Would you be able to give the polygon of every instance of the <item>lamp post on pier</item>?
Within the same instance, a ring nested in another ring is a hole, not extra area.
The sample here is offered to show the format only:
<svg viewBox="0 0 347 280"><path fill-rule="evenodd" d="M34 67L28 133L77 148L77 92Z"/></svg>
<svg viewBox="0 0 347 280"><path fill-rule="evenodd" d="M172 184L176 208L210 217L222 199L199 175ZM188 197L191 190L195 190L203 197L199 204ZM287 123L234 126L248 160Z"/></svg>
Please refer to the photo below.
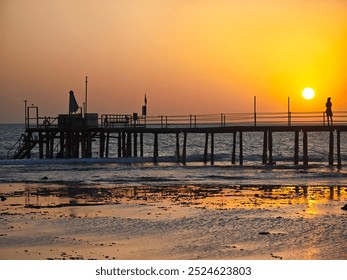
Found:
<svg viewBox="0 0 347 280"><path fill-rule="evenodd" d="M27 100L24 100L24 106L25 104L24 109L24 119L25 123L24 121L25 125L25 128L27 128Z"/></svg>

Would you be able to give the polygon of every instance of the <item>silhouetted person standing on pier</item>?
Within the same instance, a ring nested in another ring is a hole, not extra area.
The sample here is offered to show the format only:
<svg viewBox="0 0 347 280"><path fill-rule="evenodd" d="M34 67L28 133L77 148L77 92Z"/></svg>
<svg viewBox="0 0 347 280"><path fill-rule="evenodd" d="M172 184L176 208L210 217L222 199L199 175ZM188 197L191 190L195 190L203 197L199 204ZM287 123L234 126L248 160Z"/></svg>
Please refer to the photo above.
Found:
<svg viewBox="0 0 347 280"><path fill-rule="evenodd" d="M332 115L333 116L332 110L332 106L331 99L330 96L327 100L326 105L326 113L328 124L329 126L331 122L331 125L333 125Z"/></svg>

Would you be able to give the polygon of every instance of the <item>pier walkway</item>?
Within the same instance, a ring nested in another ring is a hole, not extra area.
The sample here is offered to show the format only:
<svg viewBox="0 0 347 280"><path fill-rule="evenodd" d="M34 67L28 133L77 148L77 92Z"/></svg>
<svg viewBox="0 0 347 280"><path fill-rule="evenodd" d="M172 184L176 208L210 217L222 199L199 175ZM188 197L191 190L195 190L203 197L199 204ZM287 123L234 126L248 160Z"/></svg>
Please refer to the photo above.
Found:
<svg viewBox="0 0 347 280"><path fill-rule="evenodd" d="M203 162L214 164L215 134L230 134L230 160L232 164L243 164L243 147L249 144L244 141L244 134L254 132L262 133L262 164L275 165L273 154L273 134L280 132L294 135L294 145L293 164L297 165L301 164L305 166L309 165L309 152L308 147L310 132L320 132L329 134L328 142L329 152L327 164L341 166L341 133L347 132L347 112L334 112L334 125L327 125L324 112L249 113L170 116L148 116L104 114L99 117L98 114L89 114L85 116L78 114L59 115L55 118L39 117L36 109L35 117L29 117L29 107L25 122L25 130L21 137L8 152L8 158L19 159L30 158L34 149L38 150L38 158L92 158L92 149L97 149L99 158L109 157L109 149L116 149L118 157L144 157L144 137L153 137L153 162L158 162L160 149L158 138L161 134L175 134L175 153L179 162L186 163L187 153L187 138L189 134L200 134L205 140ZM110 144L110 139L116 139L116 146ZM301 138L303 145L298 145ZM336 155L336 163L333 156ZM302 158L302 163L298 161Z"/></svg>

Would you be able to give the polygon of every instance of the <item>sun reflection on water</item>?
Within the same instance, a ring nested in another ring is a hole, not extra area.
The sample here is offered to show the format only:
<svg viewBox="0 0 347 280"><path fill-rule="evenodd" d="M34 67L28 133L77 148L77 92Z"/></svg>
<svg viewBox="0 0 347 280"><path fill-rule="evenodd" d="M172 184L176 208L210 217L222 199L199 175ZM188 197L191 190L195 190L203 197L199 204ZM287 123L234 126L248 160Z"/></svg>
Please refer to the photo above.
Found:
<svg viewBox="0 0 347 280"><path fill-rule="evenodd" d="M317 201L314 199L308 199L307 206L307 214L312 215L313 215L317 214L317 210L315 206L316 206Z"/></svg>
<svg viewBox="0 0 347 280"><path fill-rule="evenodd" d="M151 204L162 203L181 206L207 209L220 210L241 208L244 209L288 209L287 213L297 212L305 216L310 216L322 214L322 205L334 201L339 201L343 202L347 201L347 187L307 186L222 186L171 186L167 187L161 186L140 186L134 187L104 186L83 187L83 186L74 187L57 185L45 187L32 185L27 185L21 196L17 192L13 198L9 197L9 202L21 204L27 209L56 208L60 208L78 206L97 206L117 204Z"/></svg>

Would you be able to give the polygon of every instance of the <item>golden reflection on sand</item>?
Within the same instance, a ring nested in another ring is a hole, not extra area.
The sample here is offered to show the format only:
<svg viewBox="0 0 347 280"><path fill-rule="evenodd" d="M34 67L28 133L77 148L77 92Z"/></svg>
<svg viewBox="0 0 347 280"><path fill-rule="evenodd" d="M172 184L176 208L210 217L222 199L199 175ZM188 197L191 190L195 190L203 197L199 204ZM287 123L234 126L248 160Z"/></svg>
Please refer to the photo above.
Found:
<svg viewBox="0 0 347 280"><path fill-rule="evenodd" d="M305 186L149 186L126 187L110 185L106 186L78 186L39 184L15 185L0 185L1 194L7 199L1 202L0 224L0 259L138 259L183 259L187 258L228 259L273 259L277 258L300 259L334 258L336 248L344 237L345 225L339 221L347 215L341 207L347 203L347 187ZM336 255L340 257L345 253L341 252Z"/></svg>
<svg viewBox="0 0 347 280"><path fill-rule="evenodd" d="M121 204L147 205L160 202L166 204L163 208L170 207L170 204L191 207L201 208L215 210L220 210L242 208L252 208L256 209L267 208L293 207L293 205L306 205L307 208L306 213L312 215L319 214L320 211L316 204L323 204L332 201L342 201L346 199L346 187L305 186L301 187L287 186L243 186L225 187L203 186L182 186L168 187L162 186L158 187L148 186L127 187L111 186L77 186L77 187L57 185L34 185L25 185L24 189L19 188L12 193L11 192L5 193L7 200L3 205L15 205L21 208L21 212L27 212L34 211L38 209L50 209L50 211L61 208L67 209L71 216L80 215L81 209L85 216L90 216L84 207L82 210L81 207ZM13 189L7 188L8 192Z"/></svg>

